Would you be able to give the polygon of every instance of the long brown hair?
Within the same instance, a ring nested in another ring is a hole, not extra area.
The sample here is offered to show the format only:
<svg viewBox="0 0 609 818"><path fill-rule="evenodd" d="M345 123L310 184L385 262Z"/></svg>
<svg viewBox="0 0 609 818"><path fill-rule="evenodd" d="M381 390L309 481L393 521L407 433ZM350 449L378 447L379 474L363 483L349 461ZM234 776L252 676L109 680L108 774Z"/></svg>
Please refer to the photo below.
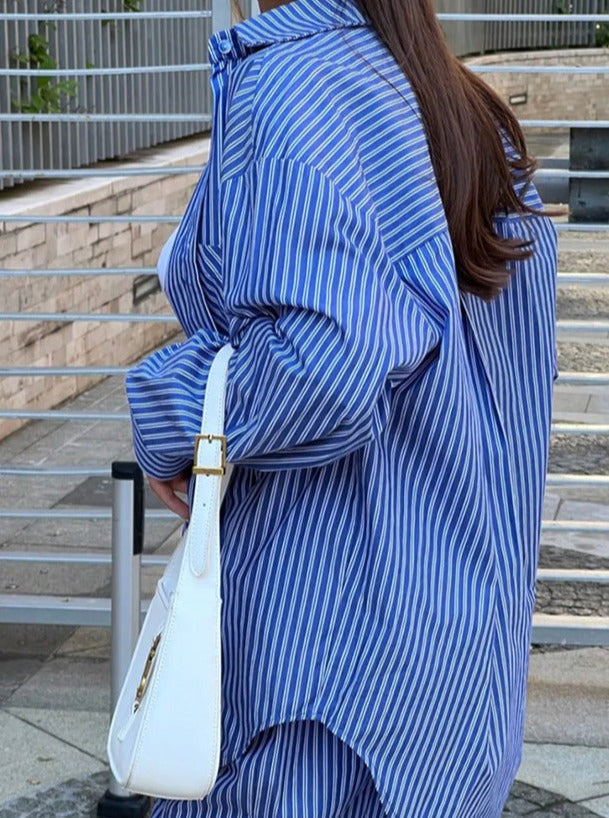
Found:
<svg viewBox="0 0 609 818"><path fill-rule="evenodd" d="M530 182L536 167L536 161L528 155L524 135L516 117L499 95L477 76L465 68L451 52L435 13L432 0L357 0L360 6L405 73L416 95L424 122L432 161L447 219L455 255L459 288L489 300L496 296L508 283L514 268L512 262L528 258L534 253L530 241L500 238L493 228L493 216L499 212L532 212L514 190L515 175L526 183ZM515 158L508 158L502 140L502 132L511 144Z"/></svg>
<svg viewBox="0 0 609 818"><path fill-rule="evenodd" d="M528 153L524 135L517 119L508 106L494 90L477 76L465 68L451 52L435 13L433 0L355 0L405 73L416 95L424 122L432 161L452 240L459 288L491 301L507 285L514 270L513 262L529 258L534 252L531 241L500 238L493 228L493 216L500 212L538 213L526 205L514 189L515 175L523 184L521 190L525 191L538 164ZM238 0L230 0L233 23L243 20L245 16ZM507 157L502 140L502 132L511 145L513 156Z"/></svg>

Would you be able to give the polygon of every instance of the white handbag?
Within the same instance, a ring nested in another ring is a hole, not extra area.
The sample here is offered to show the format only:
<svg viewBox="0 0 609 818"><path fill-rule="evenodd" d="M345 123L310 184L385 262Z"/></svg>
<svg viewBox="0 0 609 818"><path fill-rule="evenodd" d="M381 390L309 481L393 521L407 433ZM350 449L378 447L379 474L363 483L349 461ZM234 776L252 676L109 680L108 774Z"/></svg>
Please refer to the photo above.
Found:
<svg viewBox="0 0 609 818"><path fill-rule="evenodd" d="M224 435L224 413L228 362L234 350L229 343L217 353L210 369L204 402L201 432L196 438L194 461L195 488L189 524L157 587L146 616L111 722L107 746L111 770L117 781L127 790L155 797L174 799L201 799L212 790L218 774L221 734L221 616L219 518L221 502L230 477L230 467L226 463L226 439Z"/></svg>

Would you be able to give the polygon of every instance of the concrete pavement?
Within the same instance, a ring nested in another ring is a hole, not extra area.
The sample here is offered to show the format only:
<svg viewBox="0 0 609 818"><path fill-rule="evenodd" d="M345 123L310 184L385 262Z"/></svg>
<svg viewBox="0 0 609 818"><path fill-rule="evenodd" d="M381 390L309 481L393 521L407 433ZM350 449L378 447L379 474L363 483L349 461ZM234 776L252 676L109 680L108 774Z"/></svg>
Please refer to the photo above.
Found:
<svg viewBox="0 0 609 818"><path fill-rule="evenodd" d="M102 630L80 628L58 645L46 659L34 658L24 648L22 656L1 662L4 691L0 720L0 764L3 774L0 779L0 818L32 818L50 815L72 817L88 815L106 787L105 741L109 722L109 633ZM534 654L531 660L526 742L522 763L506 815L609 816L609 731L607 713L609 666L609 650L588 648L584 649Z"/></svg>

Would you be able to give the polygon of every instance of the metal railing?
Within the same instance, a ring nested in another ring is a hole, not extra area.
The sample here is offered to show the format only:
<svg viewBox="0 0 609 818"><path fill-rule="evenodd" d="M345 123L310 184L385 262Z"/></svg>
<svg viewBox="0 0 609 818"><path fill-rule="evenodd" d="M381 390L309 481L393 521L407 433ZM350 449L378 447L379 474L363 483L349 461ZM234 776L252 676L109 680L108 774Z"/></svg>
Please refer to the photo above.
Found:
<svg viewBox="0 0 609 818"><path fill-rule="evenodd" d="M98 98L96 115L81 113L58 114L8 113L0 115L2 134L9 134L12 147L27 124L46 122L61 124L79 140L87 140L80 128L88 119L101 125L95 140L110 145L120 132L126 139L147 138L152 134L175 132L134 127L143 124L209 120L208 97L199 99L200 107L195 110L188 106L179 114L165 113L162 96L156 99L156 113L142 113L128 105L133 95L120 100L117 95ZM50 622L64 624L110 625L110 601L70 598L2 594L0 598L0 622ZM534 641L556 641L574 644L609 644L609 619L596 617L547 617L536 615ZM42 322L118 321L123 322L176 322L173 315L6 312L0 315L0 320ZM31 151L22 164L2 165L5 180L15 176L43 178L117 176L117 169L91 168L85 170L45 168L42 156ZM113 366L52 366L1 366L1 377L106 376L123 374L126 368ZM111 217L29 215L24 217L0 214L0 220L6 223L127 222L176 223L178 216L165 214ZM51 408L37 411L1 408L0 418L35 420L107 420L122 424L128 420L126 413L82 412ZM33 476L46 477L109 476L111 467L84 466L16 467L0 464L0 477L17 480ZM86 519L111 522L112 511L96 509L74 510L32 508L5 508L0 511L0 519ZM9 551L0 554L0 563L37 564L43 562L64 562L75 565L110 565L110 556L101 554L31 553ZM0 274L17 282L25 276L139 275L154 273L151 267L132 268L2 270ZM609 524L584 521L566 522L547 521L543 530L558 533L582 532L609 535ZM580 335L600 334L609 338L609 320L559 321L559 332ZM608 582L606 572L572 571L568 573L542 571L539 578L544 581ZM609 486L609 476L552 475L547 483L552 486ZM558 285L605 286L609 285L609 273L588 274L562 273ZM597 373L562 373L560 384L609 386L609 372ZM586 435L608 435L609 429L606 425L562 424L553 426L553 434ZM159 25L188 21L192 25L203 15L176 11L164 15L154 14ZM581 127L609 128L609 122L571 122L567 119L543 122L548 128ZM192 168L125 168L124 176L146 173L162 174L192 172ZM226 9L215 0L211 11L214 28L224 28L230 24ZM116 25L154 23L141 12L137 14L113 14ZM586 225L561 223L558 230L609 231L606 223ZM63 14L61 22L65 28L87 22L85 14ZM489 15L448 14L444 18L469 23ZM143 558L144 565L163 566L166 558L148 555ZM170 512L148 511L146 517L152 521L171 518ZM609 14L575 21L589 25L596 21L609 22ZM516 22L514 15L494 15L493 23ZM184 75L196 80L198 90L207 85L195 70ZM12 23L17 15L0 13L0 23ZM180 73L170 62L174 62L169 53L167 57L168 74ZM109 122L127 126L124 131L107 129ZM83 83L96 80L98 75L80 77ZM132 64L131 79L141 75ZM14 132L6 127L12 123L19 126ZM598 178L607 179L607 172L600 172ZM572 25L562 17L562 25Z"/></svg>
<svg viewBox="0 0 609 818"><path fill-rule="evenodd" d="M609 7L606 0L577 0L565 2L558 0L486 0L485 4L477 0L436 0L436 6L444 23L450 41L459 56L525 49L593 47L601 41L598 16L609 12ZM473 25L482 19L481 25ZM509 20L501 22L507 16Z"/></svg>
<svg viewBox="0 0 609 818"><path fill-rule="evenodd" d="M59 2L49 2L42 14L39 0L22 0L17 11L1 11L0 25L0 167L6 169L0 176L0 189L19 183L31 176L33 167L53 170L72 169L209 129L210 88L201 75L208 70L206 44L211 29L213 8L196 0L180 0L178 9L172 0L146 0L145 9L126 13L124 0L74 0L67 13ZM461 55L528 48L590 47L599 42L599 26L607 25L609 7L606 0L579 0L568 4L553 0L490 0L481 14L477 0L436 0L456 52ZM480 66L475 71L502 71L502 67ZM533 72L552 69L530 66L519 70ZM574 68L572 73L593 72L591 67Z"/></svg>
<svg viewBox="0 0 609 818"><path fill-rule="evenodd" d="M0 167L11 171L0 176L0 189L24 180L23 171L33 168L61 169L75 168L209 130L210 93L207 78L207 41L212 27L210 0L146 0L140 12L125 13L124 0L72 0L66 13L61 3L21 0L12 11L0 14L0 113L17 115L0 122ZM48 43L49 64L43 64L45 54L43 41ZM154 118L161 111L164 119Z"/></svg>

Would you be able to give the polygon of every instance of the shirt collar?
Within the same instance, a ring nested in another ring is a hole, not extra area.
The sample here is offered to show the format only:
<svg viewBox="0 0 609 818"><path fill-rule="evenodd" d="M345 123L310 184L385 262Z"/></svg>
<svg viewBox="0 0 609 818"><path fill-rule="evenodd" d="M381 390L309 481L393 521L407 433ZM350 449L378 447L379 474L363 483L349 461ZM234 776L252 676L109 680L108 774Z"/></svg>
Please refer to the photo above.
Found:
<svg viewBox="0 0 609 818"><path fill-rule="evenodd" d="M215 33L210 37L208 50L210 62L214 64L225 60L242 58L257 48L281 42L303 38L319 32L346 27L367 25L371 22L358 6L356 0L292 0L281 5Z"/></svg>

